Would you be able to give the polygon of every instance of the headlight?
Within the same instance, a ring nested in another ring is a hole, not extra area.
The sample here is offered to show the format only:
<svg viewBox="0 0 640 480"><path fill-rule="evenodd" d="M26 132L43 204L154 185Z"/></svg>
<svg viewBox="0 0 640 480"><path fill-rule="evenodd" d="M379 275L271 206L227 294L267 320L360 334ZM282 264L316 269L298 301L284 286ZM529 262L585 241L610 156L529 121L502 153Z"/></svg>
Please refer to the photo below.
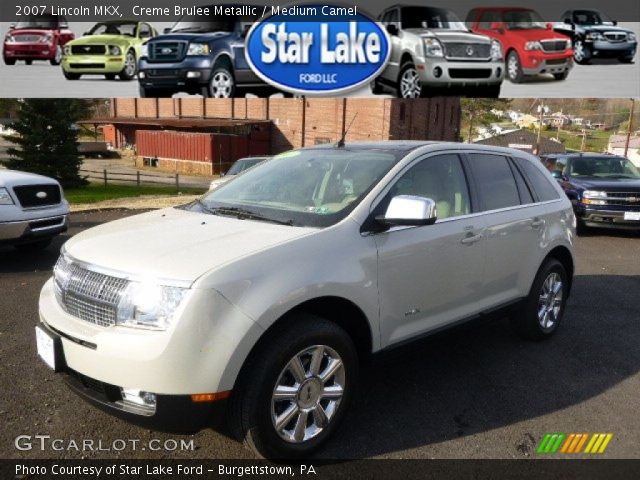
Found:
<svg viewBox="0 0 640 480"><path fill-rule="evenodd" d="M14 38L11 34L7 34L5 37L5 42L8 43L14 43L15 41L15 36Z"/></svg>
<svg viewBox="0 0 640 480"><path fill-rule="evenodd" d="M425 56L430 57L444 57L444 51L442 45L438 39L432 38L428 38L424 40L425 50Z"/></svg>
<svg viewBox="0 0 640 480"><path fill-rule="evenodd" d="M490 53L493 60L501 60L502 58L502 51L500 42L496 40L492 40Z"/></svg>
<svg viewBox="0 0 640 480"><path fill-rule="evenodd" d="M112 45L110 46L109 47L109 54L112 56L117 56L121 55L122 51L120 47L118 46Z"/></svg>
<svg viewBox="0 0 640 480"><path fill-rule="evenodd" d="M14 203L7 189L5 188L0 188L0 205L10 205L14 204Z"/></svg>
<svg viewBox="0 0 640 480"><path fill-rule="evenodd" d="M209 47L207 44L197 43L191 43L189 46L188 50L187 55L207 55L209 52Z"/></svg>
<svg viewBox="0 0 640 480"><path fill-rule="evenodd" d="M180 305L186 294L188 289L178 287L162 286L152 281L130 282L122 296L118 306L116 324L126 326L158 330L166 330L171 324L174 319L174 314Z"/></svg>
<svg viewBox="0 0 640 480"><path fill-rule="evenodd" d="M540 50L542 49L541 45L539 41L530 41L525 43L524 50L527 51Z"/></svg>
<svg viewBox="0 0 640 480"><path fill-rule="evenodd" d="M43 43L49 43L52 39L52 35L53 34L49 33L41 37L40 38L40 42Z"/></svg>
<svg viewBox="0 0 640 480"><path fill-rule="evenodd" d="M629 33L627 37L629 39L627 40L633 42L637 41L637 37L636 34L633 33Z"/></svg>
<svg viewBox="0 0 640 480"><path fill-rule="evenodd" d="M141 46L141 57L148 57L148 46L149 45L145 44Z"/></svg>
<svg viewBox="0 0 640 480"><path fill-rule="evenodd" d="M606 201L607 193L603 191L595 191L587 190L583 192L582 199L582 204L599 205L606 205Z"/></svg>
<svg viewBox="0 0 640 480"><path fill-rule="evenodd" d="M71 47L67 45L68 46L64 46L63 51L63 52L65 56L71 55Z"/></svg>
<svg viewBox="0 0 640 480"><path fill-rule="evenodd" d="M601 33L597 32L591 32L586 35L586 40L592 40L590 41L597 40L601 40L604 38Z"/></svg>

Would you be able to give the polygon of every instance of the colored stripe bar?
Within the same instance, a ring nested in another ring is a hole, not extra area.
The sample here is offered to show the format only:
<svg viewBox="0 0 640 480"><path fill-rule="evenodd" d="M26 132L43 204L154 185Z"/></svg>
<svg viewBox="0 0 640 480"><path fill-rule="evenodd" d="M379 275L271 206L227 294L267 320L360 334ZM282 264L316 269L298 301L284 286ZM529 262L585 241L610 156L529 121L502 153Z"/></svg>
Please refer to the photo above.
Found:
<svg viewBox="0 0 640 480"><path fill-rule="evenodd" d="M550 438L551 438L551 434L546 434L543 438L538 447L537 452L538 453L543 453L545 450L546 445Z"/></svg>

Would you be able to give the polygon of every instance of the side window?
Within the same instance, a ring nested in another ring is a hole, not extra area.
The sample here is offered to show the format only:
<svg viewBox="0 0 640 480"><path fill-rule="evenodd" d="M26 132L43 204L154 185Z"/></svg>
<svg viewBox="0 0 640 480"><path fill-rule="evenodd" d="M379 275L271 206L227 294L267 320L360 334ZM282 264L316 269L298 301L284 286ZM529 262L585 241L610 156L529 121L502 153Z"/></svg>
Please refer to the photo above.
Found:
<svg viewBox="0 0 640 480"><path fill-rule="evenodd" d="M152 32L148 24L144 23L140 23L142 24L139 24L139 38L148 38L152 37Z"/></svg>
<svg viewBox="0 0 640 480"><path fill-rule="evenodd" d="M491 30L491 24L495 22L501 21L499 12L493 11L486 11L482 13L478 22L478 28L484 30Z"/></svg>
<svg viewBox="0 0 640 480"><path fill-rule="evenodd" d="M542 171L529 161L521 158L516 158L515 160L520 168L523 170L538 197L539 201L546 201L558 199L559 195L551 182L542 172Z"/></svg>
<svg viewBox="0 0 640 480"><path fill-rule="evenodd" d="M520 205L520 200L515 179L506 157L500 155L471 153L469 156L478 190L482 203L482 210L494 210L513 206Z"/></svg>
<svg viewBox="0 0 640 480"><path fill-rule="evenodd" d="M399 27L400 29L399 20L399 12L397 8L395 8L389 12L389 18L388 23L392 23Z"/></svg>
<svg viewBox="0 0 640 480"><path fill-rule="evenodd" d="M471 210L467 183L460 159L457 154L444 154L425 159L410 169L399 179L391 190L387 198L390 200L395 195L412 195L430 198L436 202L438 220L468 214Z"/></svg>
<svg viewBox="0 0 640 480"><path fill-rule="evenodd" d="M528 204L534 203L534 199L527 183L523 176L522 172L511 162L512 172L515 178L518 191L520 196L521 204L525 205Z"/></svg>

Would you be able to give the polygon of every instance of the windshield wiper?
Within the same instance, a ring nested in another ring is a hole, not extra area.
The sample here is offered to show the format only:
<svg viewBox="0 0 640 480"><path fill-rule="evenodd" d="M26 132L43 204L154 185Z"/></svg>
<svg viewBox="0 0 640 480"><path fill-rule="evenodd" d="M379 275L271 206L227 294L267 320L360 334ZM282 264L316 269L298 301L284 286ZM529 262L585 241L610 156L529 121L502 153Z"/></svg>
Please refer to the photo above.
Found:
<svg viewBox="0 0 640 480"><path fill-rule="evenodd" d="M209 208L201 202L200 203L207 212L216 215L229 216L233 216L241 220L247 219L250 220L264 221L281 225L291 226L295 225L292 220L288 220L284 221L271 218L264 216L252 211L237 207L223 207Z"/></svg>

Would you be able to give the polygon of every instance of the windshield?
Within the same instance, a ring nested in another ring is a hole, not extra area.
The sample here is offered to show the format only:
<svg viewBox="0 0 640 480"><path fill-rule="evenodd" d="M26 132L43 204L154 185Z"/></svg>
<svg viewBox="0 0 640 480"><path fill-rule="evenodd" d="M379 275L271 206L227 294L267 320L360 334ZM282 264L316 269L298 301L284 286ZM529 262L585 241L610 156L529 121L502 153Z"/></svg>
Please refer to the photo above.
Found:
<svg viewBox="0 0 640 480"><path fill-rule="evenodd" d="M26 20L21 21L16 24L15 29L56 29L58 26L58 17L51 15L46 15L42 16L31 16Z"/></svg>
<svg viewBox="0 0 640 480"><path fill-rule="evenodd" d="M547 29L546 24L537 12L530 10L519 10L515 11L509 11L504 13L504 21L507 29L512 30Z"/></svg>
<svg viewBox="0 0 640 480"><path fill-rule="evenodd" d="M576 177L616 178L625 179L640 179L640 171L635 167L631 161L624 157L583 157L575 159L570 164L569 175Z"/></svg>
<svg viewBox="0 0 640 480"><path fill-rule="evenodd" d="M232 181L206 195L201 201L202 207L215 214L215 209L242 209L272 220L297 225L322 227L331 225L343 219L406 152L397 150L359 149L350 150L346 148L293 150L277 156L238 176Z"/></svg>
<svg viewBox="0 0 640 480"><path fill-rule="evenodd" d="M574 19L574 23L581 25L612 25L613 21L605 14L601 13L597 11L589 10L576 10L573 15Z"/></svg>
<svg viewBox="0 0 640 480"><path fill-rule="evenodd" d="M90 30L88 34L91 35L112 34L113 35L124 35L132 37L136 37L137 23L133 22L121 23L109 22L104 23L98 23Z"/></svg>
<svg viewBox="0 0 640 480"><path fill-rule="evenodd" d="M444 9L425 7L406 7L402 9L401 17L403 29L414 28L443 29L452 30L467 31L465 24L452 12Z"/></svg>
<svg viewBox="0 0 640 480"><path fill-rule="evenodd" d="M245 170L266 160L263 158L257 158L255 159L241 159L235 162L225 174L229 176L238 174Z"/></svg>

